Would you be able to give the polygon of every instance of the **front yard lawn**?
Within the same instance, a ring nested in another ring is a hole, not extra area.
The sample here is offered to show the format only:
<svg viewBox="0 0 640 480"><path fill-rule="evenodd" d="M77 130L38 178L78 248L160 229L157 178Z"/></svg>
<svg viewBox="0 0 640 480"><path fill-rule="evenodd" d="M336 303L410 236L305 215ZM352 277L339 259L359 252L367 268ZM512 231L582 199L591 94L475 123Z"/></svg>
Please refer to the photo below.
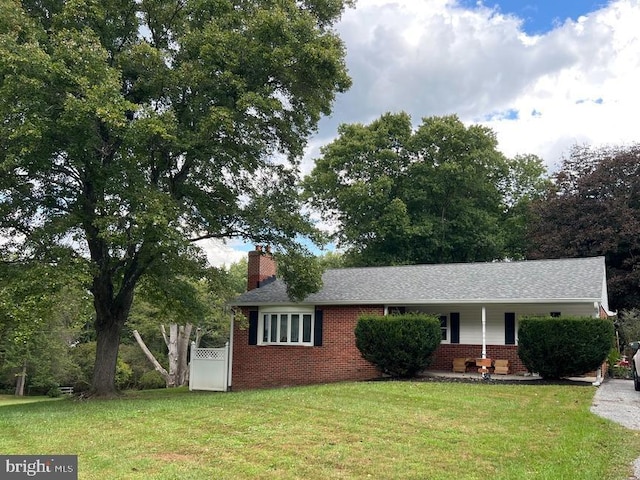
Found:
<svg viewBox="0 0 640 480"><path fill-rule="evenodd" d="M69 400L0 406L0 451L4 454L78 454L80 479L206 479L211 478L234 479L488 479L623 479L629 477L631 461L640 456L640 435L589 413L595 387L583 386L465 384L409 381L341 384L221 394L163 390L130 393L121 399L106 401Z"/></svg>
<svg viewBox="0 0 640 480"><path fill-rule="evenodd" d="M32 396L18 397L14 395L0 395L0 407L10 405L25 404L37 402L41 402L59 400L62 398L54 398L42 396Z"/></svg>

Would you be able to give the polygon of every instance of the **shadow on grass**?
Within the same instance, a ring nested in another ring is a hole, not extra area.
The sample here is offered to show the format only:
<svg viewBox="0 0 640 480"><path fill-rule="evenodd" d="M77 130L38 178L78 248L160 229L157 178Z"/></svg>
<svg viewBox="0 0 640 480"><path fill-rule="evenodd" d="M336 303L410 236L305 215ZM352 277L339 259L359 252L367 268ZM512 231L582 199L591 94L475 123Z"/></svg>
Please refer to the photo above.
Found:
<svg viewBox="0 0 640 480"><path fill-rule="evenodd" d="M500 385L534 385L538 386L549 385L558 385L575 386L592 387L591 382L584 380L562 379L544 379L540 378L522 379L506 379L500 378L496 380L494 375L489 379L483 379L481 376L475 377L466 376L464 377L421 375L420 376L409 378L399 378L389 377L375 378L368 381L375 382L395 381L447 383L464 383L477 384Z"/></svg>

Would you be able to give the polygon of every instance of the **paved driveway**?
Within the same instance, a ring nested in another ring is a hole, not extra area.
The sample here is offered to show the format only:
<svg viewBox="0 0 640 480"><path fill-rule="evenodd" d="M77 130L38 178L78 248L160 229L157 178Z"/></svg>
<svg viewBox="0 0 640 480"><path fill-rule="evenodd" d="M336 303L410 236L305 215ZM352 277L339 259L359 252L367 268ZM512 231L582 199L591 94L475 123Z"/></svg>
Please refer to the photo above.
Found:
<svg viewBox="0 0 640 480"><path fill-rule="evenodd" d="M594 397L591 409L593 413L618 423L630 429L640 430L640 392L634 391L633 381L629 380L615 379L608 379L598 388Z"/></svg>
<svg viewBox="0 0 640 480"><path fill-rule="evenodd" d="M640 430L640 392L634 391L633 381L617 379L609 379L599 386L594 397L590 412L613 421L633 430ZM634 476L629 477L629 480L636 480L640 479L640 457L633 462Z"/></svg>

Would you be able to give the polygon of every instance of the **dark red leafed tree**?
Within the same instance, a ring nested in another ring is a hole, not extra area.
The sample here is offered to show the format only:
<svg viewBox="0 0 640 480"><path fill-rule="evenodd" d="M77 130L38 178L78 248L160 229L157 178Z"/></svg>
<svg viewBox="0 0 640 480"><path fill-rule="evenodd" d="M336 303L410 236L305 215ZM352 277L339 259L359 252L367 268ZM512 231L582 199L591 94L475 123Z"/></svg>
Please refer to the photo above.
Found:
<svg viewBox="0 0 640 480"><path fill-rule="evenodd" d="M625 309L640 306L640 144L627 147L611 147L605 148L575 147L555 176L555 185L546 197L532 204L532 218L529 228L529 244L528 258L551 258L580 257L602 255L606 256L609 297L612 309Z"/></svg>

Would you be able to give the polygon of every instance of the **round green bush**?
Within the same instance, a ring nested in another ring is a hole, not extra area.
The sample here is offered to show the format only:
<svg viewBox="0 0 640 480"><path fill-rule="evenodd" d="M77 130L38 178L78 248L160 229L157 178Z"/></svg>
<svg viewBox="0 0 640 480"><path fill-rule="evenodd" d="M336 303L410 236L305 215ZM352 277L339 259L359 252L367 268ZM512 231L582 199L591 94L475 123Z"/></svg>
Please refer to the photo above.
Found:
<svg viewBox="0 0 640 480"><path fill-rule="evenodd" d="M441 342L441 330L439 318L423 314L411 313L410 314L382 316L376 315L364 315L359 318L355 329L356 345L364 358L373 364L381 371L392 376L407 378L412 377L428 366L432 359L433 354Z"/></svg>
<svg viewBox="0 0 640 480"><path fill-rule="evenodd" d="M518 355L529 371L536 372L544 378L555 379L583 374L595 370L603 363L610 351L614 342L614 329L612 321L590 317L525 317L521 319L518 335Z"/></svg>

